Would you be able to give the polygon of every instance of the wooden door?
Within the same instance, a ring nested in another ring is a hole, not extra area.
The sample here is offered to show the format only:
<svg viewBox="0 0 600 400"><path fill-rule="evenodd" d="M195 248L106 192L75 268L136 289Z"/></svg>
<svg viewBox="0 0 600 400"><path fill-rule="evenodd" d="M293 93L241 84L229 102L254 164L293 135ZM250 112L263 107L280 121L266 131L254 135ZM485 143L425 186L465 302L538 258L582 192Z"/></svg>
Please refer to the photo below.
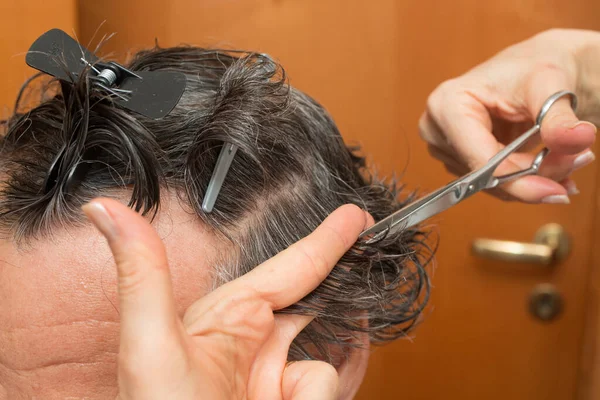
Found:
<svg viewBox="0 0 600 400"><path fill-rule="evenodd" d="M56 0L51 2L40 0L0 0L0 120L4 119L10 115L13 109L15 98L20 88L26 79L33 74L33 70L25 65L25 53L34 40L42 33L52 28L60 28L71 34L76 33L77 23L77 15L76 0Z"/></svg>
<svg viewBox="0 0 600 400"><path fill-rule="evenodd" d="M565 26L599 29L600 2L593 0L554 1L520 0L489 1L473 0L435 1L396 0L361 1L355 0L230 0L83 1L78 5L82 39L86 43L103 20L107 20L101 31L118 33L105 48L123 56L127 50L152 46L156 37L163 46L186 43L251 49L269 53L281 61L288 71L292 84L314 96L330 110L348 142L359 141L382 172L406 171L402 179L409 187L427 192L444 184L452 178L428 155L417 134L417 121L429 93L439 82L462 73L507 46L550 27ZM431 272L434 291L422 325L415 332L414 337L375 351L359 399L542 399L559 400L575 398L581 377L582 341L585 326L587 282L591 269L592 234L596 195L597 171L593 166L575 174L582 193L568 206L533 206L503 203L482 194L436 218L431 227L442 237L435 270ZM540 225L550 222L561 223L572 236L573 250L568 260L551 270L532 265L512 265L478 259L469 254L472 240L478 237L529 241ZM531 317L527 308L528 297L536 283L553 283L564 297L564 311L559 318L545 324Z"/></svg>

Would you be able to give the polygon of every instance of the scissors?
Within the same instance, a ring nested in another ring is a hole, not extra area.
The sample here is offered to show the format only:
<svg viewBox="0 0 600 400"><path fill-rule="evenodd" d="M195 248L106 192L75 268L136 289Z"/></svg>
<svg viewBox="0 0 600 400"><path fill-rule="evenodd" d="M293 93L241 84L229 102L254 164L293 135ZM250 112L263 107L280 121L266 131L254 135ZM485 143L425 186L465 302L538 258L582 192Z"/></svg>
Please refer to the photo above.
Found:
<svg viewBox="0 0 600 400"><path fill-rule="evenodd" d="M577 98L575 94L569 91L561 91L552 95L544 102L538 115L534 126L508 145L489 160L483 167L460 178L395 212L359 234L361 238L370 237L366 243L374 242L387 234L412 227L431 217L444 211L470 197L479 191L494 188L506 182L512 181L525 176L537 174L541 164L550 151L546 147L537 154L529 168L505 175L499 176L493 176L496 169L507 157L520 148L531 138L540 132L542 122L548 112L555 102L564 97L570 97L572 110L577 108Z"/></svg>

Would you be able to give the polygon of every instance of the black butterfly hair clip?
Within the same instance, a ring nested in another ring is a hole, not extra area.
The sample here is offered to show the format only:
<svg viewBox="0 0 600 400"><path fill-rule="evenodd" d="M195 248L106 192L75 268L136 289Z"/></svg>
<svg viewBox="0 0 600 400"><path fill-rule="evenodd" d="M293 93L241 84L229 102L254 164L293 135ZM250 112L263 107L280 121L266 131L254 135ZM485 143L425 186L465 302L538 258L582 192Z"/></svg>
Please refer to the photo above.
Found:
<svg viewBox="0 0 600 400"><path fill-rule="evenodd" d="M168 115L178 103L186 88L186 77L183 73L172 71L138 71L134 72L115 62L102 62L92 53L60 29L52 29L41 36L32 44L26 57L26 62L29 66L60 80L64 96L68 96L69 86L83 74L87 73L95 88L109 94L115 104L153 119L159 119ZM65 165L65 156L72 143L63 146L51 164L43 186L44 194L48 193L61 182L65 190L83 181L91 165L96 157L93 152L84 153L76 164L71 166ZM224 142L201 206L206 213L212 212L226 175L237 150L237 146Z"/></svg>
<svg viewBox="0 0 600 400"><path fill-rule="evenodd" d="M63 96L67 98L71 90L70 86L84 74L88 74L93 89L107 94L115 104L153 119L159 119L169 114L178 103L186 88L186 77L183 73L171 71L147 71L133 72L115 62L102 62L92 53L60 29L52 29L41 36L32 44L26 56L26 63L31 67L60 80ZM68 150L73 148L76 143L65 143L52 162L42 187L43 193L46 194L59 184L66 192L85 178L90 167L97 159L94 151L86 151L73 166L65 160Z"/></svg>
<svg viewBox="0 0 600 400"><path fill-rule="evenodd" d="M60 29L52 29L41 36L31 45L26 57L26 63L31 67L65 82L71 82L86 71L98 89L104 90L112 95L116 104L150 118L157 119L162 118L169 114L179 101L186 87L186 78L183 73L171 71L145 71L133 72L115 62L100 62L96 56Z"/></svg>

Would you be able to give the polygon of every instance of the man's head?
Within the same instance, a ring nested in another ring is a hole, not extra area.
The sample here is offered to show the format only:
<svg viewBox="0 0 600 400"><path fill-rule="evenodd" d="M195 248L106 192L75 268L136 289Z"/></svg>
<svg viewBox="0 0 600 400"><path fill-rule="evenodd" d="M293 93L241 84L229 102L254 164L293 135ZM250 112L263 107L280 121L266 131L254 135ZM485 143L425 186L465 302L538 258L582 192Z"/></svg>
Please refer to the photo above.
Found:
<svg viewBox="0 0 600 400"><path fill-rule="evenodd" d="M132 71L175 70L187 74L187 88L177 107L166 117L155 121L116 106L84 77L64 87L68 95L51 95L28 112L18 112L8 121L0 147L0 231L0 284L3 301L0 310L0 345L2 349L0 384L9 390L29 384L30 393L35 393L35 385L47 386L73 365L82 366L69 379L85 388L94 382L98 390L114 384L114 360L118 348L113 264L107 246L81 215L80 206L95 196L113 196L128 202L151 219L166 243L176 294L181 310L208 291L243 274L311 232L330 213L342 204L353 203L368 211L377 220L401 207L396 187L376 181L364 168L364 160L348 150L328 113L311 98L287 84L283 70L268 57L254 54L180 47L139 52L128 66ZM421 231L405 230L368 245L359 241L340 261L328 278L311 295L281 312L308 314L317 317L294 342L289 359L320 358L340 365L354 346L386 342L404 335L422 310L429 289L423 266L430 256ZM200 207L220 150L225 141L239 147L212 213L204 213ZM58 178L46 192L43 185L53 162L66 145ZM86 162L90 170L79 184L66 186L66 177L80 162Z"/></svg>

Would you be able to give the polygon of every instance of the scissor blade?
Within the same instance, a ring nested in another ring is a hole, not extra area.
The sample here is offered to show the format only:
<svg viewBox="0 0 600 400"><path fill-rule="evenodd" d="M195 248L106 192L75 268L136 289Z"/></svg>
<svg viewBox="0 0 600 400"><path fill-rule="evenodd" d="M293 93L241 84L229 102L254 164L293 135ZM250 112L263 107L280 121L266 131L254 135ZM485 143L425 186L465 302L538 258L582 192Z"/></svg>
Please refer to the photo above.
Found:
<svg viewBox="0 0 600 400"><path fill-rule="evenodd" d="M456 183L448 186L408 205L380 221L361 233L360 237L374 235L369 241L378 240L382 234L393 233L399 230L408 228L416 225L433 216L446 210L461 201L464 197L464 190L465 188L463 183Z"/></svg>

